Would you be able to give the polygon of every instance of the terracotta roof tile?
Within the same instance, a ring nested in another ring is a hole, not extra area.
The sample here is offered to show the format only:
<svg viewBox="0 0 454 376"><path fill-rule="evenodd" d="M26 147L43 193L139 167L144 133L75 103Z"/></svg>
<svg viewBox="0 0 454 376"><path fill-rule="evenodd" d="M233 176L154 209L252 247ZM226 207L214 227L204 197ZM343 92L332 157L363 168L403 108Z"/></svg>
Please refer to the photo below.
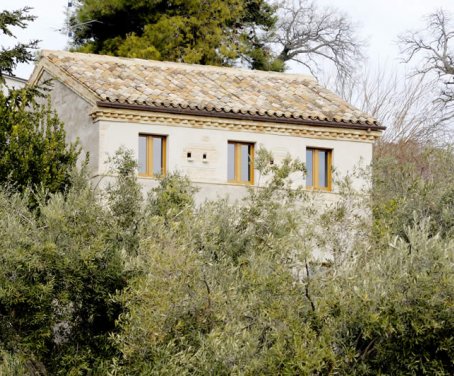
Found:
<svg viewBox="0 0 454 376"><path fill-rule="evenodd" d="M355 108L330 91L322 87L311 76L270 72L252 71L243 69L194 65L88 54L74 53L59 51L42 51L41 58L46 59L93 92L98 100L124 104L132 104L155 107L189 109L209 112L231 112L237 114L247 114L255 116L300 119L309 119L332 122L371 125L378 125L375 119Z"/></svg>

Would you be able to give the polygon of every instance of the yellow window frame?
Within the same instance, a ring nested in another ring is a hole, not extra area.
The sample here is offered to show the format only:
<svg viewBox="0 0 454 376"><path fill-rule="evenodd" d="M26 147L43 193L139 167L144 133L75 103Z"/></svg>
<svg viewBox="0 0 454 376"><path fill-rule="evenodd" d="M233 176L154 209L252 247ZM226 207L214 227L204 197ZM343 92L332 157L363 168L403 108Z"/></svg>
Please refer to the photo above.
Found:
<svg viewBox="0 0 454 376"><path fill-rule="evenodd" d="M309 147L305 151L312 151L312 185L306 185L306 188L315 190L328 191L332 191L332 149L315 148ZM327 186L319 186L319 152L327 152L327 170L326 172Z"/></svg>
<svg viewBox="0 0 454 376"><path fill-rule="evenodd" d="M254 185L254 154L255 152L254 143L242 142L233 141L229 141L228 144L234 145L234 179L227 180L229 183L247 185ZM241 181L241 174L242 173L241 166L241 146L244 145L250 147L249 164L249 171L250 181Z"/></svg>
<svg viewBox="0 0 454 376"><path fill-rule="evenodd" d="M139 137L146 137L146 156L145 161L146 169L145 173L139 173L139 176L146 177L150 177L165 176L167 169L167 137L162 135L139 134ZM162 145L161 157L162 159L161 174L158 175L154 174L153 145L153 140L157 138L161 139Z"/></svg>

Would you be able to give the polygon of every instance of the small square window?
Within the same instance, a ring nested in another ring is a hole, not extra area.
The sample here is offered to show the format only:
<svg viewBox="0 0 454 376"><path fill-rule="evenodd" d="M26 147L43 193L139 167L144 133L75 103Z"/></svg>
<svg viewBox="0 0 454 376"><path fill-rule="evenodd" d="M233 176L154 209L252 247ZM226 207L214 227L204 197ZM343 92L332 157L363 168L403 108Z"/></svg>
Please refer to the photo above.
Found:
<svg viewBox="0 0 454 376"><path fill-rule="evenodd" d="M306 148L306 167L307 171L306 180L306 187L314 189L331 191L331 187L332 183L331 181L332 157L332 151L326 149Z"/></svg>
<svg viewBox="0 0 454 376"><path fill-rule="evenodd" d="M246 184L253 184L254 172L254 146L252 143L232 142L228 142L228 181L233 183Z"/></svg>
<svg viewBox="0 0 454 376"><path fill-rule="evenodd" d="M166 173L166 136L148 135L139 135L139 156L138 165L139 175L143 176L153 177L167 174Z"/></svg>

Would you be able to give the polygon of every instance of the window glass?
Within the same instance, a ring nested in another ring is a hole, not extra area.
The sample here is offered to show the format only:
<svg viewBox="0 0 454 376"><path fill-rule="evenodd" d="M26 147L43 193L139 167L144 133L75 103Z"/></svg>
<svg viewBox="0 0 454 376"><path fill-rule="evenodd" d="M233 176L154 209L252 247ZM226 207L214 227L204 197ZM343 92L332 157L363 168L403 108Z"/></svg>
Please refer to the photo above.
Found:
<svg viewBox="0 0 454 376"><path fill-rule="evenodd" d="M241 163L240 167L241 175L241 181L246 182L250 181L251 180L250 173L250 152L251 146L249 145L242 144L240 145L241 149Z"/></svg>
<svg viewBox="0 0 454 376"><path fill-rule="evenodd" d="M307 171L306 182L307 186L313 186L313 152L311 149L307 149L306 152L306 167Z"/></svg>
<svg viewBox="0 0 454 376"><path fill-rule="evenodd" d="M139 174L146 174L147 154L147 137L145 136L139 136L139 151L138 170Z"/></svg>
<svg viewBox="0 0 454 376"><path fill-rule="evenodd" d="M231 143L229 143L228 146L228 180L235 180L235 144Z"/></svg>
<svg viewBox="0 0 454 376"><path fill-rule="evenodd" d="M327 187L327 151L318 151L319 156L318 154L319 161L318 165L319 169L318 174L319 172L319 186L322 187Z"/></svg>
<svg viewBox="0 0 454 376"><path fill-rule="evenodd" d="M162 166L163 168L162 159L163 153L162 142L162 138L160 137L153 137L153 175L160 175L162 172Z"/></svg>

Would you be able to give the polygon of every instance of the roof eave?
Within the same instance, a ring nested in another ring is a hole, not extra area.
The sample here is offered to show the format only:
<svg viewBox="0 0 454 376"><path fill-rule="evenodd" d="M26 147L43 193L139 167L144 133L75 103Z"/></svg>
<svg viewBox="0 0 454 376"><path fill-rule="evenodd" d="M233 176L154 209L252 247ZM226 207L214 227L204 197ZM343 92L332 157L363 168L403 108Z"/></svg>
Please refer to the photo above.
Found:
<svg viewBox="0 0 454 376"><path fill-rule="evenodd" d="M169 107L165 107L141 105L103 101L97 101L96 105L101 108L107 108L131 110L155 112L174 114L221 118L240 120L260 121L274 123L279 123L334 128L338 128L371 131L384 131L386 127L375 124L366 124L346 122L341 122L325 120L306 119L288 118L284 117L266 116L239 113L235 113L212 111L205 111L197 109L188 109Z"/></svg>

